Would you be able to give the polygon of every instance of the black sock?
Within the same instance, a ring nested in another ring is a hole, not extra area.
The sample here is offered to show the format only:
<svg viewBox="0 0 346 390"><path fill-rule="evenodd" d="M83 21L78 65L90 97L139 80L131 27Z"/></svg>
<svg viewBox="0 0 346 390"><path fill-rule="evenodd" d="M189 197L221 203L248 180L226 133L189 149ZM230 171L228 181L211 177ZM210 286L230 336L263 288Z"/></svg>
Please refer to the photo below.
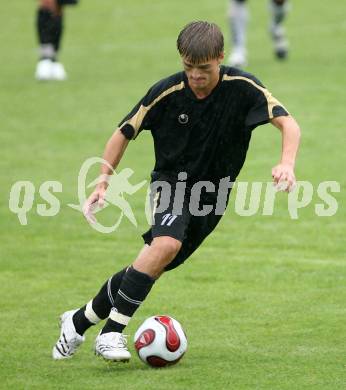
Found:
<svg viewBox="0 0 346 390"><path fill-rule="evenodd" d="M95 312L100 319L104 319L108 317L110 313L111 309L114 305L115 299L120 286L127 269L127 267L122 270L108 279L102 287L97 295L93 299L92 303L92 307Z"/></svg>
<svg viewBox="0 0 346 390"><path fill-rule="evenodd" d="M114 302L114 306L104 328L102 329L101 333L115 332L119 332L121 333L128 323L130 319L149 293L155 281L155 279L144 273L137 271L131 265L124 276Z"/></svg>
<svg viewBox="0 0 346 390"><path fill-rule="evenodd" d="M37 14L37 20L36 22L39 42L41 46L41 58L48 58L55 59L56 53L59 49L63 29L63 25L62 16L58 15L54 15L50 10L43 8L39 8Z"/></svg>
<svg viewBox="0 0 346 390"><path fill-rule="evenodd" d="M55 51L58 52L60 45L63 32L63 16L61 15L56 15L55 17L54 15L53 28L52 41Z"/></svg>
<svg viewBox="0 0 346 390"><path fill-rule="evenodd" d="M51 11L43 8L39 8L37 14L37 27L38 37L40 44L47 44L52 43L52 25L53 15Z"/></svg>
<svg viewBox="0 0 346 390"><path fill-rule="evenodd" d="M107 281L101 288L99 292L93 299L91 305L92 309L95 313L99 319L104 319L108 317L113 306L115 298L119 288L124 275L126 272L127 268L125 268L119 272L111 277ZM75 327L78 334L83 335L88 328L96 324L87 319L85 312L86 308L86 304L76 312L73 317L73 322Z"/></svg>
<svg viewBox="0 0 346 390"><path fill-rule="evenodd" d="M94 324L88 320L85 316L85 313L86 305L85 305L76 312L72 317L73 323L78 334L82 336L86 330Z"/></svg>

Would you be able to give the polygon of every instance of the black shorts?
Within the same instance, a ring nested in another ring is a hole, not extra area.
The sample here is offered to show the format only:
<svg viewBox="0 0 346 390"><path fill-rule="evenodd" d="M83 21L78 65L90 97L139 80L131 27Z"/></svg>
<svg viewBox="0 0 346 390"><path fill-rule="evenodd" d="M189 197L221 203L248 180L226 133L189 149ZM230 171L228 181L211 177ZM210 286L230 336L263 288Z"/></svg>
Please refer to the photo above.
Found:
<svg viewBox="0 0 346 390"><path fill-rule="evenodd" d="M165 269L167 271L175 268L183 263L201 244L204 240L216 227L222 216L215 214L215 196L209 196L204 193L201 194L199 205L201 209L205 205L213 205L213 211L203 216L198 216L191 214L190 207L190 189L185 190L184 202L179 213L175 208L174 199L179 190L176 190L176 183L170 182L172 190L169 199L167 197L164 201L168 204L164 211L159 210L163 200L163 196L168 196L160 189L153 194L153 223L150 229L142 235L145 243L150 245L154 237L167 236L172 237L182 242L182 247L176 256L172 261Z"/></svg>
<svg viewBox="0 0 346 390"><path fill-rule="evenodd" d="M57 0L58 5L62 6L63 5L73 5L77 4L79 0Z"/></svg>

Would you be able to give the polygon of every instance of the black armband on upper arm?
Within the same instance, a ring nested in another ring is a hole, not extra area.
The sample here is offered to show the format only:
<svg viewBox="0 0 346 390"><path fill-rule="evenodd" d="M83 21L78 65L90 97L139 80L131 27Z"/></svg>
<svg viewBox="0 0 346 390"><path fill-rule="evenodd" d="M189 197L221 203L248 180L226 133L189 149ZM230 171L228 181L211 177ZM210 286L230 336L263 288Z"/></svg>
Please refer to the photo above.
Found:
<svg viewBox="0 0 346 390"><path fill-rule="evenodd" d="M130 124L126 124L120 128L120 130L125 137L126 138L129 140L132 140L135 134L135 130L133 128Z"/></svg>
<svg viewBox="0 0 346 390"><path fill-rule="evenodd" d="M284 109L285 108L279 105L277 105L273 107L272 110L273 117L283 116L287 116L290 114Z"/></svg>

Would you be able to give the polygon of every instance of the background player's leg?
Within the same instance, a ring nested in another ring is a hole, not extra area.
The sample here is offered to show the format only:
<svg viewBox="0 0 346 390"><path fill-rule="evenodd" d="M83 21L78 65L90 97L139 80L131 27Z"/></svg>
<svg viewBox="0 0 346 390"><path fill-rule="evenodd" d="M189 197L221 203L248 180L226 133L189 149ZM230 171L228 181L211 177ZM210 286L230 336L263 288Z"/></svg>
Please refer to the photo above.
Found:
<svg viewBox="0 0 346 390"><path fill-rule="evenodd" d="M57 0L39 0L39 4L37 12L37 23L36 23L39 42L40 45L39 50L39 61L37 65L35 77L39 80L64 80L66 77L66 73L62 65L57 62L57 56L60 46L63 29L63 8L57 4Z"/></svg>
<svg viewBox="0 0 346 390"><path fill-rule="evenodd" d="M248 18L248 10L247 5L245 0L230 0L229 20L231 33L232 43L232 51L229 57L228 61L229 65L237 67L241 67L245 66L247 62L246 43L246 37Z"/></svg>
<svg viewBox="0 0 346 390"><path fill-rule="evenodd" d="M282 59L286 59L288 52L288 42L286 36L285 30L283 26L283 23L288 11L288 0L270 0L270 8L271 16L270 31L274 46L274 51L277 58Z"/></svg>
<svg viewBox="0 0 346 390"><path fill-rule="evenodd" d="M136 311L149 293L155 281L162 273L167 265L172 261L179 251L181 247L181 242L171 237L164 236L154 238L150 246L145 248L139 255L131 267L129 267L122 280L114 301L114 305L106 324L97 338L95 348L96 353L109 360L128 360L130 355L126 347L126 342L122 334L123 329L125 328Z"/></svg>

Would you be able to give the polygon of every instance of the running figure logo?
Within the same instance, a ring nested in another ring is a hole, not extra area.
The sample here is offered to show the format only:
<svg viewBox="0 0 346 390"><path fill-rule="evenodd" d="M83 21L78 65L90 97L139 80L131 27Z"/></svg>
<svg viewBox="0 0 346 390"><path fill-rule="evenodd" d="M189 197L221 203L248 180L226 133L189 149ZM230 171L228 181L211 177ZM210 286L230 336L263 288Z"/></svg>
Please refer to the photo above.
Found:
<svg viewBox="0 0 346 390"><path fill-rule="evenodd" d="M95 223L90 224L94 229L102 233L110 233L116 230L120 224L124 215L135 226L137 227L137 222L130 204L125 198L124 194L132 195L142 188L147 183L147 179L135 185L132 185L129 180L135 171L129 168L125 168L117 174L105 159L97 157L86 159L81 168L78 177L78 192L79 204L68 204L68 206L83 213L83 206L87 198L86 193L86 188L94 187L100 181L100 176L93 181L86 187L86 179L89 171L95 164L106 164L111 169L113 173L109 178L109 185L106 194L104 207L101 210L96 204L93 211L95 214L111 205L115 206L122 211L115 224L111 226L104 226L95 219Z"/></svg>

